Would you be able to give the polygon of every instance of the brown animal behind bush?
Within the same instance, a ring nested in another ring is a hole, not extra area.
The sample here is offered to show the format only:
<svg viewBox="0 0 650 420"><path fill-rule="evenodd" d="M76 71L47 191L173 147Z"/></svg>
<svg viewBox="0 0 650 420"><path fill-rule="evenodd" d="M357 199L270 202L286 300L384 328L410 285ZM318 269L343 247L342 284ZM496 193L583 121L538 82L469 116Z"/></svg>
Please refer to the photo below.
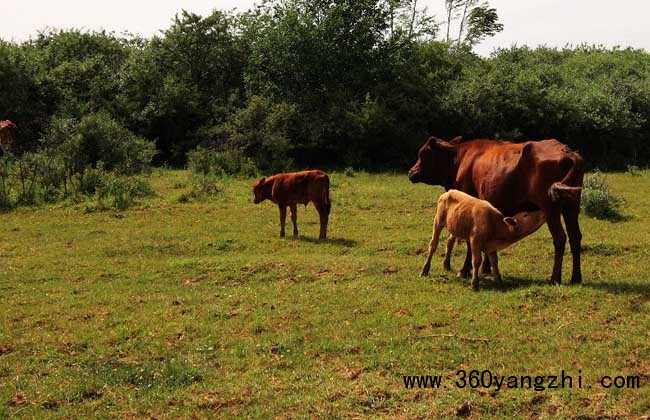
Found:
<svg viewBox="0 0 650 420"><path fill-rule="evenodd" d="M17 127L13 122L8 120L3 120L5 121L0 121L0 149L4 152L10 150L14 143L15 139L15 132Z"/></svg>
<svg viewBox="0 0 650 420"><path fill-rule="evenodd" d="M306 206L309 202L313 203L320 216L320 229L319 240L326 240L328 222L331 206L331 200L329 194L329 177L325 172L315 170L290 173L283 173L268 177L264 177L255 182L253 189L255 205L267 199L277 204L280 212L281 237L285 237L286 207L290 207L293 226L293 237L298 237L297 216L297 204L302 204Z"/></svg>

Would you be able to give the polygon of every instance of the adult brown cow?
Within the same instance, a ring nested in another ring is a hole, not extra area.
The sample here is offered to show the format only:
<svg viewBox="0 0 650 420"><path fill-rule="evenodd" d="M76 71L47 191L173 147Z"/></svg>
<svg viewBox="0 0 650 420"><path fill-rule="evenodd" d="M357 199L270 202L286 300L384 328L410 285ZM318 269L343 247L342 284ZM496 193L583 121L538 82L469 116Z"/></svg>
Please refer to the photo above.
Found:
<svg viewBox="0 0 650 420"><path fill-rule="evenodd" d="M284 238L285 234L286 206L290 207L293 226L293 235L298 237L297 218L297 204L302 204L306 206L309 202L313 202L320 216L320 231L319 240L326 240L328 220L331 208L331 202L329 194L330 181L326 173L316 170L291 173L283 173L268 177L264 177L258 180L253 187L254 197L254 203L257 204L267 199L277 204L279 208L281 229L280 236Z"/></svg>
<svg viewBox="0 0 650 420"><path fill-rule="evenodd" d="M583 157L555 139L517 143L482 139L463 142L460 137L448 142L432 137L419 149L418 160L408 173L409 179L414 183L421 182L432 185L442 185L446 190L457 189L491 203L507 217L522 211L539 209L543 212L554 242L555 254L551 283L561 283L561 271L567 236L560 221L563 215L568 233L573 260L571 284L582 282L580 261L581 235L578 220L584 171ZM469 273L467 258L463 273Z"/></svg>
<svg viewBox="0 0 650 420"><path fill-rule="evenodd" d="M3 120L5 121L0 121L0 147L4 153L11 148L15 140L15 132L17 127L14 123L8 120Z"/></svg>

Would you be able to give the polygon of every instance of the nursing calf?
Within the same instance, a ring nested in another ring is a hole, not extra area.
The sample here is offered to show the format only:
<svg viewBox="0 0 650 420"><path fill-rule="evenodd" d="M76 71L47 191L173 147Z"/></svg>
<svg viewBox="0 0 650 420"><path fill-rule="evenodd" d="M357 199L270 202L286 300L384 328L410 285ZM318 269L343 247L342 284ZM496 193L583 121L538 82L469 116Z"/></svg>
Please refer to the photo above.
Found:
<svg viewBox="0 0 650 420"><path fill-rule="evenodd" d="M481 262L481 252L485 252L490 260L496 281L501 281L496 252L509 246L536 231L545 221L543 211L525 212L518 213L511 217L506 217L487 201L478 199L460 191L452 189L440 196L437 203L437 210L434 222L433 232L429 247L427 259L422 269L421 275L425 276L429 274L432 256L437 247L442 229L446 226L450 235L447 244L447 252L445 256L445 265L448 266L448 260L454 240L463 240L468 242L472 258L472 288L478 291L479 283L478 273Z"/></svg>
<svg viewBox="0 0 650 420"><path fill-rule="evenodd" d="M283 173L268 177L264 177L258 180L253 187L254 203L257 204L267 199L277 204L280 212L281 237L285 236L286 209L288 205L291 210L291 217L293 224L293 233L294 237L298 236L297 217L297 203L306 205L311 201L320 215L320 240L326 240L328 220L331 208L331 201L329 195L329 178L326 173L316 170L291 173Z"/></svg>

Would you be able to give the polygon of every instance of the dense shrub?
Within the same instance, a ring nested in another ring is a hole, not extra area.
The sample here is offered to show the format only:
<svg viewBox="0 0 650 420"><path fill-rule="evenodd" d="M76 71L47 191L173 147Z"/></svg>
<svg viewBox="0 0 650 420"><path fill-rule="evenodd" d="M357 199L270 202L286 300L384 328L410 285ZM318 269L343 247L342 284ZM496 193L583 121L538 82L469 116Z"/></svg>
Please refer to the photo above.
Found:
<svg viewBox="0 0 650 420"><path fill-rule="evenodd" d="M85 115L79 122L68 119L53 118L44 139L49 151L60 156L67 164L69 173L78 173L89 167L96 167L99 161L103 162L105 169L121 175L130 175L149 171L152 159L155 153L155 147L153 143L135 135L121 125L106 113L101 113Z"/></svg>
<svg viewBox="0 0 650 420"><path fill-rule="evenodd" d="M622 218L621 209L623 202L622 197L612 194L603 175L599 171L587 175L584 181L581 203L586 214L593 217L601 219L618 220Z"/></svg>
<svg viewBox="0 0 650 420"><path fill-rule="evenodd" d="M151 186L145 179L136 176L124 177L120 177L107 173L104 177L100 185L97 186L95 193L95 209L102 210L109 209L124 210L132 206L137 203L138 199L153 196L154 192Z"/></svg>
<svg viewBox="0 0 650 420"><path fill-rule="evenodd" d="M204 175L223 176L221 175L248 177L253 177L257 175L259 171L253 161L249 158L245 156L238 150L234 149L219 151L211 150L200 147L188 153L188 167L192 173L199 175Z"/></svg>

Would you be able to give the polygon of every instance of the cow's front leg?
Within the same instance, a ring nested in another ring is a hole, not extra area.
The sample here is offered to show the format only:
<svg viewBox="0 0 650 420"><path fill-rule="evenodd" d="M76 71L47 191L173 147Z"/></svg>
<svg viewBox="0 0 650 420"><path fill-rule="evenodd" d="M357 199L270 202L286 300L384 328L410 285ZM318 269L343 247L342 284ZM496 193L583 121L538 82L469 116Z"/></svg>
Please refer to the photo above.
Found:
<svg viewBox="0 0 650 420"><path fill-rule="evenodd" d="M281 228L280 233L280 237L285 237L285 232L286 212L286 205L282 204L278 204L279 209L280 213L280 226Z"/></svg>
<svg viewBox="0 0 650 420"><path fill-rule="evenodd" d="M299 233L298 234L297 219L297 205L295 204L291 204L290 206L292 225L293 223L293 235L294 237L298 237Z"/></svg>

